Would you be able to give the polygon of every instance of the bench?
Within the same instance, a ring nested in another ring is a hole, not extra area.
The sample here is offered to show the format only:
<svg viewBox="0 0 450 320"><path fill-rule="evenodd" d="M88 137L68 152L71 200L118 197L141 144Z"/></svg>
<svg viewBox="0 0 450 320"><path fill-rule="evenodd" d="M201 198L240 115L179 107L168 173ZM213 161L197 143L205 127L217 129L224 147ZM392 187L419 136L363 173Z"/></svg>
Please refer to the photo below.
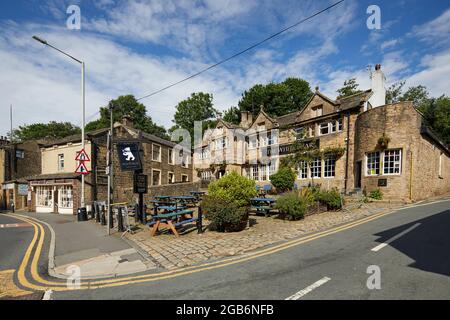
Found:
<svg viewBox="0 0 450 320"><path fill-rule="evenodd" d="M193 210L182 210L180 211L175 211L167 213L162 214L154 215L152 221L146 224L151 228L151 236L155 235L161 225L164 224L170 228L175 235L175 236L179 237L176 227L189 223L194 222L198 222L199 219L193 217ZM187 215L190 215L190 218L184 219L182 218Z"/></svg>
<svg viewBox="0 0 450 320"><path fill-rule="evenodd" d="M259 205L254 205L256 206L252 206L252 210L253 209L257 211L257 213L259 213L263 212L265 216L269 216L270 215L270 211L274 209L273 208L269 206Z"/></svg>

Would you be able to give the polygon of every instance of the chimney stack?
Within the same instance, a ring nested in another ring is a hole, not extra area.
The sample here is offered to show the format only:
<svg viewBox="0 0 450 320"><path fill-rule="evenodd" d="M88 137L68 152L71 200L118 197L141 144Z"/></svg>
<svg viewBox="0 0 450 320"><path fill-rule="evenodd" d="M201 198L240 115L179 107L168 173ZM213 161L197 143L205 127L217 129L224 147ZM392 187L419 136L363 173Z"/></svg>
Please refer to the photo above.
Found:
<svg viewBox="0 0 450 320"><path fill-rule="evenodd" d="M241 118L240 127L244 128L245 129L249 129L253 122L252 116L252 113L248 111L242 111L241 114Z"/></svg>
<svg viewBox="0 0 450 320"><path fill-rule="evenodd" d="M372 107L373 108L385 105L386 103L386 89L385 85L386 79L381 69L381 64L377 64L375 67L375 71L371 72L371 88L373 93L369 100L369 102Z"/></svg>
<svg viewBox="0 0 450 320"><path fill-rule="evenodd" d="M122 117L121 124L123 125L130 128L133 128L133 121L129 115L125 115Z"/></svg>

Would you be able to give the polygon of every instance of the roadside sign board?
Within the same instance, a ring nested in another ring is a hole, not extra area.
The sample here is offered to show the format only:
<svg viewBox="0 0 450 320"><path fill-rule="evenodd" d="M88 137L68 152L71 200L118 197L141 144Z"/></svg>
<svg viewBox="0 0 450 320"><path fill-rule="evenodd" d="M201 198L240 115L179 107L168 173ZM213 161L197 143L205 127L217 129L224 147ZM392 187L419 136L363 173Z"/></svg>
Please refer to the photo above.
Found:
<svg viewBox="0 0 450 320"><path fill-rule="evenodd" d="M77 153L77 155L75 159L77 161L91 161L88 155L84 149L81 150L81 151Z"/></svg>
<svg viewBox="0 0 450 320"><path fill-rule="evenodd" d="M141 169L141 165L139 149L139 143L127 143L123 142L117 144L117 149L120 166L122 171L133 171Z"/></svg>
<svg viewBox="0 0 450 320"><path fill-rule="evenodd" d="M84 161L81 161L78 166L76 170L76 173L79 174L83 174L85 175L90 173Z"/></svg>
<svg viewBox="0 0 450 320"><path fill-rule="evenodd" d="M144 174L135 174L134 177L134 193L141 193L146 194L148 191L148 176Z"/></svg>

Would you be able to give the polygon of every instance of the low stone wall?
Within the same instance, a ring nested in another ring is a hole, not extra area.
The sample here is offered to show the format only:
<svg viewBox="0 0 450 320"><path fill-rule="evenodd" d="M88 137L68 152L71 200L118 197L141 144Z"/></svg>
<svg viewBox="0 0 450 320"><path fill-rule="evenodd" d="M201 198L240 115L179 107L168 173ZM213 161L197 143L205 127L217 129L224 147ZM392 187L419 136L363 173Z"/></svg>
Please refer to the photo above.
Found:
<svg viewBox="0 0 450 320"><path fill-rule="evenodd" d="M196 182L191 182L171 184L166 185L154 186L150 186L148 189L148 193L146 197L152 198L159 195L175 196L190 195L190 191L198 191L202 188L202 184L201 180Z"/></svg>

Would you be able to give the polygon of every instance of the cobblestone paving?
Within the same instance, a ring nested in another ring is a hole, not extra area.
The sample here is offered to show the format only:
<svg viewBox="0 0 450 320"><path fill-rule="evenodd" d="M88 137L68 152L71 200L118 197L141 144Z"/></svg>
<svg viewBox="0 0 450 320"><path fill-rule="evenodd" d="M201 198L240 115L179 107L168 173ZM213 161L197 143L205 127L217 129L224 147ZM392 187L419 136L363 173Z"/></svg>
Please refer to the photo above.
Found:
<svg viewBox="0 0 450 320"><path fill-rule="evenodd" d="M251 216L251 227L243 231L235 233L220 233L206 230L203 234L198 235L194 224L191 229L181 232L180 239L169 233L160 234L154 237L150 236L149 228L144 228L132 235L127 235L128 239L133 241L142 249L148 253L151 259L163 268L171 270L201 263L210 260L219 259L224 257L241 255L269 245L275 244L307 234L323 230L351 221L384 211L390 210L400 206L400 204L374 203L348 205L349 209L336 212L326 212L309 216L300 221L286 221L274 218Z"/></svg>

